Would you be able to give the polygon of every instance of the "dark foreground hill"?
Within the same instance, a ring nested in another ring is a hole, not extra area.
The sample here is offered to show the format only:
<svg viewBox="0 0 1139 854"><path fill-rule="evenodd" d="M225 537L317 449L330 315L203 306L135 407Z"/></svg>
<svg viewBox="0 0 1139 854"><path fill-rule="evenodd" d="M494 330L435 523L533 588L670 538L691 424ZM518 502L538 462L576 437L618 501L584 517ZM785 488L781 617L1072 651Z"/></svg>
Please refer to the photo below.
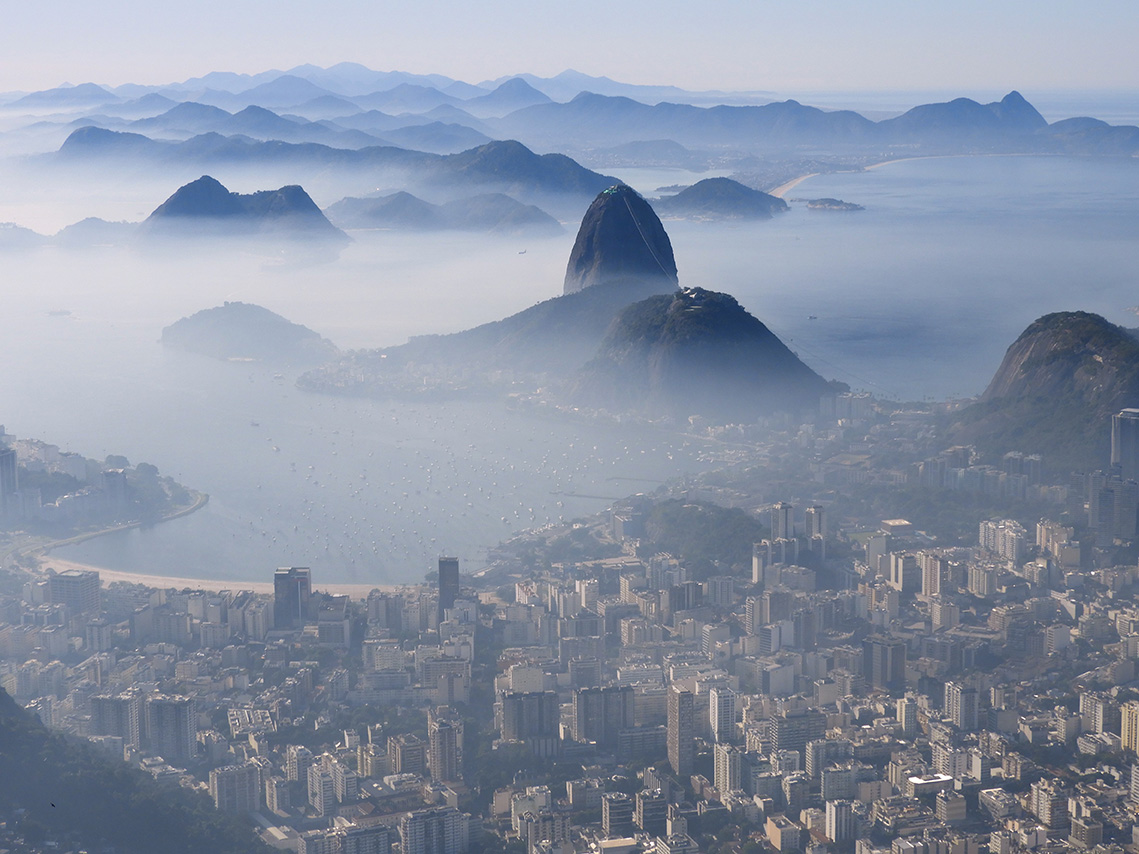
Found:
<svg viewBox="0 0 1139 854"><path fill-rule="evenodd" d="M1139 342L1130 331L1111 323L1098 315L1085 312L1060 312L1038 318L1010 346L998 370L977 403L961 411L949 427L949 437L956 442L976 444L982 451L1001 453L1013 450L1044 454L1047 467L1057 472L1107 466L1110 452L1110 417L1122 408L1139 406Z"/></svg>
<svg viewBox="0 0 1139 854"><path fill-rule="evenodd" d="M181 187L152 213L143 224L143 233L150 235L185 236L205 235L209 236L274 235L295 238L348 242L347 236L329 222L316 204L300 186L290 185L274 190L243 194L233 193L211 176L202 177Z"/></svg>
<svg viewBox="0 0 1139 854"><path fill-rule="evenodd" d="M722 177L704 179L674 195L653 202L654 209L662 215L703 219L770 219L775 214L789 210L783 199L751 188L731 179Z"/></svg>
<svg viewBox="0 0 1139 854"><path fill-rule="evenodd" d="M617 316L594 358L577 373L568 395L578 405L621 411L637 411L650 416L698 414L719 421L749 422L778 411L796 412L814 409L828 388L827 382L803 363L780 339L729 295L687 287L671 295L656 295L627 307Z"/></svg>
<svg viewBox="0 0 1139 854"><path fill-rule="evenodd" d="M7 829L23 837L30 850L114 850L122 854L203 854L265 854L272 850L258 840L249 824L239 818L218 812L207 795L179 787L162 786L142 771L99 754L91 745L50 732L0 688L0 816L7 818L23 811L17 820L8 822Z"/></svg>
<svg viewBox="0 0 1139 854"><path fill-rule="evenodd" d="M304 326L290 322L283 317L260 306L238 302L226 302L221 306L200 311L163 329L161 339L163 345L226 360L252 360L303 365L319 364L336 357L339 351L331 342Z"/></svg>

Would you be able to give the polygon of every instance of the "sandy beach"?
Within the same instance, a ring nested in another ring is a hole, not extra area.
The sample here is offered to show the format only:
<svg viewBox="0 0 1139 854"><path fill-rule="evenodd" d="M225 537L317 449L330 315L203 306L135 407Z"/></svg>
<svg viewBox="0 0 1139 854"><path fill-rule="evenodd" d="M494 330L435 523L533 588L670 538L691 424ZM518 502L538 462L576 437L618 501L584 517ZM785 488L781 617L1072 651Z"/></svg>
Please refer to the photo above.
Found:
<svg viewBox="0 0 1139 854"><path fill-rule="evenodd" d="M50 568L58 572L66 570L90 570L97 571L104 586L114 582L141 584L158 589L191 589L212 592L223 590L238 591L242 590L265 594L273 594L273 581L255 581L200 579L118 571L49 556L41 559L40 568L44 571ZM408 585L373 584L322 584L316 581L313 586L317 590L339 595L347 594L354 599L366 598L370 591L378 589L387 592L391 592L406 588Z"/></svg>
<svg viewBox="0 0 1139 854"><path fill-rule="evenodd" d="M781 198L787 193L793 189L800 183L820 173L809 173L798 177L789 181L770 191L769 195Z"/></svg>

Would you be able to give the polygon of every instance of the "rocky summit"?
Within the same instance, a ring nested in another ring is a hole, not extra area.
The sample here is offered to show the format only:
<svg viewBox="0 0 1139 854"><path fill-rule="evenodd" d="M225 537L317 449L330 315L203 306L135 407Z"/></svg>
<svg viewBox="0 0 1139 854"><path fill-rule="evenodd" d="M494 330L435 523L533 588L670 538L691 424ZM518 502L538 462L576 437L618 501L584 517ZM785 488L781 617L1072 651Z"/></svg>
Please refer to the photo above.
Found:
<svg viewBox="0 0 1139 854"><path fill-rule="evenodd" d="M653 208L633 189L625 185L615 185L601 192L593 201L582 220L568 263L563 292L568 294L596 286L618 286L630 282L654 282L660 291L672 291L677 285L677 270L670 240Z"/></svg>

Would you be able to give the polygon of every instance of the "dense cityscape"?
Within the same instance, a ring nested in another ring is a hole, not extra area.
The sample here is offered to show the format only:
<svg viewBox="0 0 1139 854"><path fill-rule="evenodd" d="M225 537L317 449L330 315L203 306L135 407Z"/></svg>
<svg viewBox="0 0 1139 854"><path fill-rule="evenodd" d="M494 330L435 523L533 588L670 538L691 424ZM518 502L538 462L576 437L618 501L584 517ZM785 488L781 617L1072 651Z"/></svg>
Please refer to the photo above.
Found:
<svg viewBox="0 0 1139 854"><path fill-rule="evenodd" d="M162 788L196 791L220 812L247 819L264 845L301 854L519 852L823 852L965 854L1129 849L1139 809L1139 722L1136 521L1139 498L1139 409L1112 417L1112 469L1051 478L1041 456L1012 452L985 466L971 447L938 448L934 407L908 409L847 392L829 398L812 424L772 426L759 442L742 431L690 425L725 444L720 471L619 502L604 514L535 529L500 545L477 572L443 556L421 585L374 589L366 595L323 592L319 567L281 567L247 589L160 589L118 581L105 586L96 570L64 569L11 552L0 587L0 685L48 728L86 740L108 762L128 762ZM954 541L925 522L852 513L852 498L880 493L975 498L955 505L974 535ZM44 467L42 443L16 442L0 455L0 499L10 531L25 507L19 478ZM0 817L0 846L9 851L76 850L21 811ZM776 487L752 488L759 459L767 472L791 473ZM63 464L86 479L85 467L65 456ZM674 552L656 550L671 535L680 544Z"/></svg>

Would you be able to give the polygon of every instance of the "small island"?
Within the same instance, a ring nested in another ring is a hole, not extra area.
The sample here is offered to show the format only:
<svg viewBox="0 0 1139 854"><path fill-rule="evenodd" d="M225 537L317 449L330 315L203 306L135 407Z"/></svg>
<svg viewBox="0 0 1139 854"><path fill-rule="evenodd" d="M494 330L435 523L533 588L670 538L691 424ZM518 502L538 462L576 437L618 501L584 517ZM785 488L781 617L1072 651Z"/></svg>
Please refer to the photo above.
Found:
<svg viewBox="0 0 1139 854"><path fill-rule="evenodd" d="M858 204L832 198L819 198L821 199L806 200L806 206L808 210L843 211L862 211L866 209Z"/></svg>
<svg viewBox="0 0 1139 854"><path fill-rule="evenodd" d="M261 306L239 302L226 302L221 306L203 310L189 317L183 318L163 329L160 342L165 346L228 361L258 361L270 363L312 366L333 360L340 352L331 342L305 326L295 323Z"/></svg>

